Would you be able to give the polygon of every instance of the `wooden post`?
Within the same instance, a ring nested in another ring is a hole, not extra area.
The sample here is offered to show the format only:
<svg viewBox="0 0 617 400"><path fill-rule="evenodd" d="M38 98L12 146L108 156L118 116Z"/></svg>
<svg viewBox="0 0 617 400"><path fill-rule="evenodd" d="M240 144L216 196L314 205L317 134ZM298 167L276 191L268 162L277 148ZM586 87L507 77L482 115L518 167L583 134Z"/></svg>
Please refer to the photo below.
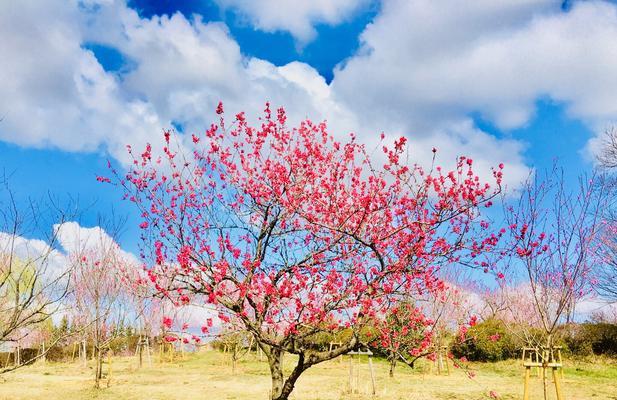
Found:
<svg viewBox="0 0 617 400"><path fill-rule="evenodd" d="M528 348L524 349L525 354L529 349L529 360L523 356L525 370L524 391L523 400L529 400L529 382L532 368L536 368L541 375L541 379L543 392L543 398L548 398L549 375L549 368L552 372L552 381L555 387L556 400L564 400L561 385L561 377L562 371L558 371L563 368L561 353L559 346L546 346L541 348Z"/></svg>
<svg viewBox="0 0 617 400"><path fill-rule="evenodd" d="M349 355L349 387L350 393L353 393L353 356L351 355Z"/></svg>
<svg viewBox="0 0 617 400"><path fill-rule="evenodd" d="M152 364L152 360L151 349L149 342L149 337L146 337L146 348L147 354L148 364L151 368Z"/></svg>
<svg viewBox="0 0 617 400"><path fill-rule="evenodd" d="M557 400L563 400L563 398L560 380L559 374L557 370L558 369L557 367L553 367L553 377L556 393Z"/></svg>
<svg viewBox="0 0 617 400"><path fill-rule="evenodd" d="M139 368L141 368L143 364L143 351L142 338L140 334L137 345L137 350L139 362Z"/></svg>
<svg viewBox="0 0 617 400"><path fill-rule="evenodd" d="M523 400L529 400L529 384L531 368L530 366L526 366L525 370L524 385L524 391Z"/></svg>
<svg viewBox="0 0 617 400"><path fill-rule="evenodd" d="M21 349L20 344L21 343L17 342L16 357L16 366L22 365L21 364Z"/></svg>
<svg viewBox="0 0 617 400"><path fill-rule="evenodd" d="M368 362L369 370L371 377L372 389L374 395L375 393L375 381L371 358L374 353L368 349L364 351L352 351L348 353L349 359L349 379L350 393L359 393L360 381L361 357L363 355L368 355ZM354 389L353 356L357 354L358 358L356 376L356 385ZM367 384L367 392L368 390L368 382Z"/></svg>
<svg viewBox="0 0 617 400"><path fill-rule="evenodd" d="M341 346L342 346L342 342L330 342L329 345L329 352L332 352L332 350ZM338 358L339 363L342 363L343 361L343 357L341 354Z"/></svg>
<svg viewBox="0 0 617 400"><path fill-rule="evenodd" d="M356 392L359 393L360 391L360 379L361 361L361 355L358 354L357 361L356 381Z"/></svg>
<svg viewBox="0 0 617 400"><path fill-rule="evenodd" d="M450 375L449 365L448 363L447 346L442 346L441 349L442 355L442 359L445 364L446 375Z"/></svg>
<svg viewBox="0 0 617 400"><path fill-rule="evenodd" d="M112 363L111 350L110 348L107 352L108 358L108 368L107 383L107 387L111 386L110 385L111 380L112 376Z"/></svg>
<svg viewBox="0 0 617 400"><path fill-rule="evenodd" d="M563 363L562 359L561 346L557 346L559 347L556 347L558 356L558 362L561 366L561 368L559 368L560 376L561 379L565 378L564 377L564 370Z"/></svg>
<svg viewBox="0 0 617 400"><path fill-rule="evenodd" d="M370 356L369 355L368 362L371 380L372 388L372 395L375 395L376 393L375 380L373 369L372 361L372 357Z"/></svg>
<svg viewBox="0 0 617 400"><path fill-rule="evenodd" d="M81 343L82 348L83 352L82 355L83 356L82 363L84 367L87 366L87 344L86 340L83 340Z"/></svg>

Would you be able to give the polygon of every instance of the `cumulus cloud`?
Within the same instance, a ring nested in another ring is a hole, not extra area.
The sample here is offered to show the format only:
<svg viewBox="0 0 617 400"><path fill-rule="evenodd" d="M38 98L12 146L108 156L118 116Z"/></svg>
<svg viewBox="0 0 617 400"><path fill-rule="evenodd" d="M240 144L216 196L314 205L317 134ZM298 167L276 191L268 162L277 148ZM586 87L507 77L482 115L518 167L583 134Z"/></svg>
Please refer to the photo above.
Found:
<svg viewBox="0 0 617 400"><path fill-rule="evenodd" d="M315 25L320 24L336 25L353 16L357 11L371 2L371 0L311 0L289 1L267 0L214 0L222 9L229 9L238 13L240 17L256 28L267 32L286 31L292 34L301 44L311 41L316 35Z"/></svg>
<svg viewBox="0 0 617 400"><path fill-rule="evenodd" d="M27 265L36 267L42 274L46 278L52 279L61 275L67 269L67 260L64 254L58 250L51 247L46 241L38 239L31 239L18 235L4 232L0 232L0 255L12 255L14 262L22 262Z"/></svg>
<svg viewBox="0 0 617 400"><path fill-rule="evenodd" d="M0 52L11 55L0 64L0 96L6 99L0 131L0 140L36 147L55 147L70 151L106 151L120 161L127 162L125 143L137 146L160 140L161 129L177 126L186 132L199 133L215 119L214 108L221 99L229 112L246 111L248 116L259 116L266 101L286 107L292 124L306 117L316 120L326 119L333 133L340 137L352 131L371 148L379 146L379 134L384 130L389 141L402 134L410 138L412 161L430 163L432 146L438 148L439 163L450 167L458 154L472 157L485 177L490 173L489 167L505 161L507 183L514 185L529 174L523 158L525 144L508 137L507 130L526 125L534 115L537 98L548 97L564 104L570 116L584 121L591 129L602 130L617 114L617 6L599 1L575 3L569 12L562 11L558 0L493 1L481 0L462 8L453 2L385 0L377 17L362 33L360 50L336 68L333 81L329 84L311 66L297 61L280 67L265 60L244 55L224 23L204 22L198 15L188 19L181 14L142 18L121 0L69 2L57 0L32 5L27 2L0 3ZM301 2L289 13L287 7L264 2L260 8L238 0L220 0L221 6L237 9L264 30L287 30L300 39L310 40L315 23L336 23L353 14L364 1ZM107 71L84 43L99 43L115 49L131 62L131 68L117 72ZM500 139L477 128L471 116L480 115L506 132Z"/></svg>
<svg viewBox="0 0 617 400"><path fill-rule="evenodd" d="M65 222L61 224L55 224L53 227L57 240L64 251L66 255L74 254L78 254L85 251L104 251L117 248L118 254L124 260L135 266L139 265L139 260L132 254L121 249L114 238L107 233L103 228L98 226L90 227L82 227L76 222Z"/></svg>
<svg viewBox="0 0 617 400"><path fill-rule="evenodd" d="M105 72L91 51L82 48L83 33L80 25L74 22L83 18L76 3L57 1L43 2L1 2L0 7L0 53L5 55L0 66L0 76L3 82L0 94L5 100L0 111L3 117L0 139L22 145L36 147L55 147L70 151L93 151L105 146L115 157L123 158L124 139L129 131L133 140L144 144L151 132L158 132L164 124L152 110L152 106L136 97L127 97L121 89L117 78Z"/></svg>
<svg viewBox="0 0 617 400"><path fill-rule="evenodd" d="M83 251L107 249L118 246L117 242L101 227L82 227L76 221L53 225L53 235L50 241L25 237L20 235L0 231L0 254L11 254L17 259L34 265L42 271L44 275L50 278L63 274L70 266L69 254ZM137 266L139 262L136 256L129 252L123 250L118 247L118 253L125 260Z"/></svg>
<svg viewBox="0 0 617 400"><path fill-rule="evenodd" d="M568 12L562 12L559 1L533 0L519 2L499 1L479 1L462 8L453 1L446 2L389 0L384 2L382 12L361 35L362 46L359 53L336 70L332 87L342 104L352 104L357 116L381 113L388 120L397 121L416 135L433 135L435 131L450 131L453 145L479 150L462 140L469 125L469 114L478 113L504 130L521 127L528 123L533 116L535 103L539 98L547 97L564 104L570 116L584 121L593 129L604 126L617 116L617 79L613 72L617 66L617 7L604 2L579 2ZM505 153L518 154L515 142ZM483 134L476 130L476 137Z"/></svg>

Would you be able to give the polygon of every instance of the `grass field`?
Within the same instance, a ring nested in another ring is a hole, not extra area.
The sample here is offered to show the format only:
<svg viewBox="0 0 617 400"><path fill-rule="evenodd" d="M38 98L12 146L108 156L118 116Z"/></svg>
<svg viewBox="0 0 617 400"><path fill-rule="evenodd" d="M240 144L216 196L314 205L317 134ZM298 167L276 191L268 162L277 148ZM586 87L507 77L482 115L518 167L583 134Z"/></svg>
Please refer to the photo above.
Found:
<svg viewBox="0 0 617 400"><path fill-rule="evenodd" d="M93 390L92 369L75 363L52 363L33 365L5 375L0 385L0 400L63 400L96 399L136 400L191 399L267 399L270 383L267 363L259 361L255 355L249 355L239 362L236 373L232 375L228 357L219 352L211 351L187 356L185 360L161 364L154 360L152 365L139 369L135 358L115 358L112 363L111 387ZM487 399L490 390L497 392L500 399L522 399L523 371L519 363L514 361L486 364L470 364L477 376L471 380L464 371L452 368L449 376L438 376L430 373L427 364L420 364L415 371L399 364L394 378L388 378L388 365L380 360L375 360L376 396L370 395L370 380L366 358L361 361L359 381L359 393L349 394L349 361L345 359L340 362L335 360L311 368L300 378L292 398L297 400L330 399L411 399L418 400L449 399ZM564 390L567 400L589 399L608 400L617 398L617 364L606 361L570 363L565 368ZM541 399L541 383L539 378L533 378L531 399ZM289 356L285 363L290 369L293 359Z"/></svg>

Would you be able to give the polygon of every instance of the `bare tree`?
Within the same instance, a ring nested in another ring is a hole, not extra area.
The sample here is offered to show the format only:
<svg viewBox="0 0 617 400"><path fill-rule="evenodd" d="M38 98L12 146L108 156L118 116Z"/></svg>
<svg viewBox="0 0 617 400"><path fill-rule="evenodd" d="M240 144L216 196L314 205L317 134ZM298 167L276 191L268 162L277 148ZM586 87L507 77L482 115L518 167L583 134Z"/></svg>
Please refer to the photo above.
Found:
<svg viewBox="0 0 617 400"><path fill-rule="evenodd" d="M608 128L605 133L601 140L600 146L601 146L600 150L596 157L598 162L604 167L610 169L617 168L617 129L613 128Z"/></svg>
<svg viewBox="0 0 617 400"><path fill-rule="evenodd" d="M122 252L113 237L108 235L101 227L90 229L85 237L79 237L76 241L76 246L70 251L69 258L74 271L71 281L72 294L71 302L78 320L82 323L92 342L95 362L95 387L99 388L103 373L103 360L112 340L119 335L121 327L125 324L130 313L128 309L133 302L129 300L132 295L130 281L133 276L132 272L136 267L136 263L126 254ZM59 225L56 230L60 231L65 228ZM100 222L99 226L105 225Z"/></svg>
<svg viewBox="0 0 617 400"><path fill-rule="evenodd" d="M604 222L601 233L597 239L597 249L600 256L600 261L597 265L595 279L595 287L596 291L601 297L609 302L617 302L617 214L614 202L617 198L614 193L616 181L614 174L609 174L609 188L608 199L603 214ZM605 132L601 142L601 147L597 159L601 166L603 166L609 173L614 171L617 167L617 129L611 128Z"/></svg>
<svg viewBox="0 0 617 400"><path fill-rule="evenodd" d="M598 240L597 245L601 260L596 269L596 281L595 289L600 296L609 302L617 302L617 217L613 215L609 215L606 220L605 226Z"/></svg>
<svg viewBox="0 0 617 400"><path fill-rule="evenodd" d="M501 265L510 272L507 276L518 277L521 283L517 290L506 293L512 301L510 309L513 318L525 317L517 326L525 328L527 339L533 339L537 343L529 343L536 348L542 346L550 351L554 348L555 334L559 324L571 321L578 301L591 291L593 268L597 261L596 243L603 226L602 216L608 201L606 179L599 173L580 177L577 188L573 190L566 189L563 171L555 168L544 177L533 176L525 183L515 204L506 207L507 229L505 242L506 246L502 251ZM547 399L547 377L544 373L544 395ZM522 307L521 299L528 299L529 307Z"/></svg>
<svg viewBox="0 0 617 400"><path fill-rule="evenodd" d="M0 339L0 343L9 342L18 342L30 334L34 329L61 309L63 300L69 292L69 281L71 270L62 254L55 249L57 242L57 234L51 228L54 223L61 223L76 215L76 208L72 202L63 206L57 201L50 197L41 201L30 200L18 202L5 177L0 179ZM23 363L16 363L12 366L0 369L1 373L19 368ZM61 338L52 338L49 348ZM42 352L37 357L43 357L46 352ZM25 360L25 364L34 360Z"/></svg>

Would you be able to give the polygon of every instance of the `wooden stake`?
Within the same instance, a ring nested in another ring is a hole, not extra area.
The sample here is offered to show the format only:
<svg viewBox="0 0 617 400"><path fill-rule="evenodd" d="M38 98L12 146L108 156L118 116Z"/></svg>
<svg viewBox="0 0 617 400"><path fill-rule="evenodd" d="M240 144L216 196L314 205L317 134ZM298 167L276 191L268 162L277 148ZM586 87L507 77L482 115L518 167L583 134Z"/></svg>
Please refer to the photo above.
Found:
<svg viewBox="0 0 617 400"><path fill-rule="evenodd" d="M360 381L360 377L361 361L361 357L362 356L358 355L358 359L356 375L356 390L359 394L360 385L359 383Z"/></svg>
<svg viewBox="0 0 617 400"><path fill-rule="evenodd" d="M558 354L558 361L560 365L561 363L561 368L559 368L560 376L561 379L565 378L564 377L564 370L562 358L561 347L559 347L557 348Z"/></svg>
<svg viewBox="0 0 617 400"><path fill-rule="evenodd" d="M108 370L107 383L107 387L111 386L110 385L111 380L112 376L112 363L111 350L108 350Z"/></svg>
<svg viewBox="0 0 617 400"><path fill-rule="evenodd" d="M151 368L152 364L152 361L151 348L149 344L149 339L150 338L146 337L146 346L147 354L148 364Z"/></svg>
<svg viewBox="0 0 617 400"><path fill-rule="evenodd" d="M372 361L372 359L369 355L368 362L369 368L372 386L372 395L376 395L375 379L374 375Z"/></svg>
<svg viewBox="0 0 617 400"><path fill-rule="evenodd" d="M524 385L524 391L523 400L529 400L529 387L530 373L531 367L527 366L525 370Z"/></svg>
<svg viewBox="0 0 617 400"><path fill-rule="evenodd" d="M77 347L77 343L74 343L73 345L72 354L71 361L73 362L75 357L76 347Z"/></svg>
<svg viewBox="0 0 617 400"><path fill-rule="evenodd" d="M143 364L143 353L142 339L141 335L140 335L138 340L136 352L138 356L139 362L139 368L141 368Z"/></svg>
<svg viewBox="0 0 617 400"><path fill-rule="evenodd" d="M349 358L349 387L350 393L353 393L353 356L350 355Z"/></svg>
<svg viewBox="0 0 617 400"><path fill-rule="evenodd" d="M553 378L556 392L557 400L563 400L563 398L559 374L557 370L558 369L557 367L553 367Z"/></svg>
<svg viewBox="0 0 617 400"><path fill-rule="evenodd" d="M83 353L83 366L86 367L87 365L87 345L86 340L83 340L81 344L82 345Z"/></svg>

